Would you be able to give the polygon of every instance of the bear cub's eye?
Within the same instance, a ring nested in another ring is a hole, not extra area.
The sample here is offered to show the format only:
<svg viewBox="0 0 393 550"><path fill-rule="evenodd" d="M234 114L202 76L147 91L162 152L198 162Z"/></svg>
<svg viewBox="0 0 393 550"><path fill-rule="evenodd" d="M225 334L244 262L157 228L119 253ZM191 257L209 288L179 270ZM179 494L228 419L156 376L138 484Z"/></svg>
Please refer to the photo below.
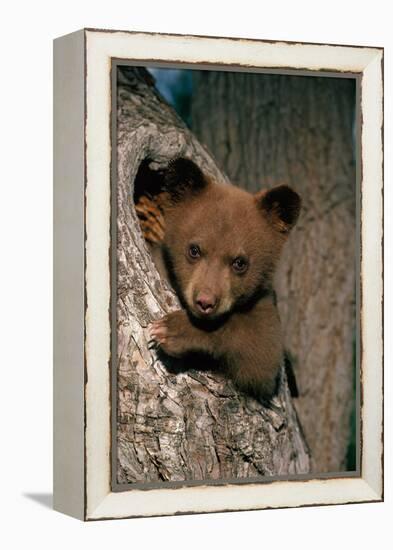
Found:
<svg viewBox="0 0 393 550"><path fill-rule="evenodd" d="M201 251L198 245L192 244L189 246L188 253L189 257L192 259L198 259L201 255Z"/></svg>
<svg viewBox="0 0 393 550"><path fill-rule="evenodd" d="M248 263L246 259L242 257L238 257L234 259L232 263L232 267L236 273L243 273L247 270L248 266Z"/></svg>

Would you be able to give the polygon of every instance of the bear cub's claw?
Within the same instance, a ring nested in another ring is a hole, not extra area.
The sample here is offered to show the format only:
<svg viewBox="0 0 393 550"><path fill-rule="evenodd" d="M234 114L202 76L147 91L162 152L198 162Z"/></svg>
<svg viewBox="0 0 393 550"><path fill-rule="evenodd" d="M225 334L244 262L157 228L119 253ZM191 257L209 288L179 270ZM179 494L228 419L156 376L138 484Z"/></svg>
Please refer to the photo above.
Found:
<svg viewBox="0 0 393 550"><path fill-rule="evenodd" d="M151 323L148 329L149 339L157 349L158 348L168 355L178 357L188 350L187 335L185 327L185 311L175 311L158 320Z"/></svg>
<svg viewBox="0 0 393 550"><path fill-rule="evenodd" d="M159 345L165 343L166 338L167 334L167 328L165 322L165 318L155 321L149 325L148 330L149 342Z"/></svg>

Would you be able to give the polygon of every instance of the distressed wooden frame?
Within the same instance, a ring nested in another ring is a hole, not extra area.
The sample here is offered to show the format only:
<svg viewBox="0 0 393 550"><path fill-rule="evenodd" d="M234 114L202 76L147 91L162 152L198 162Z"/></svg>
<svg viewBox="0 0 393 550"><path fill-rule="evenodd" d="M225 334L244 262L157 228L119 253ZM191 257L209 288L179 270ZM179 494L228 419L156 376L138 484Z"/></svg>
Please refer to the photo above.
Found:
<svg viewBox="0 0 393 550"><path fill-rule="evenodd" d="M383 48L292 43L85 29L55 40L54 53L54 146L55 212L54 255L55 259L54 370L54 509L84 520L271 508L328 504L381 501L383 497L383 259L382 252L383 230ZM113 60L133 60L137 64L167 63L208 64L221 67L295 74L299 71L318 74L338 73L356 75L360 86L360 140L361 144L360 219L360 329L361 333L360 470L356 476L233 484L185 486L177 488L141 489L113 492L111 488L111 399L110 354L111 146L111 67Z"/></svg>

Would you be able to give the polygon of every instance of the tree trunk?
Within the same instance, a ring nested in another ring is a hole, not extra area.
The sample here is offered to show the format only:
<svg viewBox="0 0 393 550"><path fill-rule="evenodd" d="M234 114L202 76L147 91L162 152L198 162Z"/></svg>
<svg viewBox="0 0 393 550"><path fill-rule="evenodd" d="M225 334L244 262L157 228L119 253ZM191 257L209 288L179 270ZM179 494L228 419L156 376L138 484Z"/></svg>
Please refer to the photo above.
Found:
<svg viewBox="0 0 393 550"><path fill-rule="evenodd" d="M133 200L134 182L141 163L149 160L151 169L164 168L171 157L182 154L191 158L208 174L226 182L209 155L174 112L155 91L151 77L142 69L123 68L119 71L117 133L118 176L117 181L117 327L118 351L117 456L118 460L117 479L119 483L240 478L267 475L306 473L309 469L309 456L288 390L285 374L282 368L278 395L269 409L251 398L238 392L230 381L220 374L201 370L192 370L176 375L169 372L148 347L146 328L150 322L179 307L176 296L160 278L144 241L136 215Z"/></svg>
<svg viewBox="0 0 393 550"><path fill-rule="evenodd" d="M349 79L199 71L195 73L192 111L192 127L195 134L214 154L219 164L233 181L251 191L283 183L293 186L303 198L303 212L286 248L276 280L278 302L288 348L294 360L300 395L296 404L313 460L312 469L319 472L344 470L349 434L350 413L353 405L353 356L355 284L355 170L353 140L355 97L355 82Z"/></svg>

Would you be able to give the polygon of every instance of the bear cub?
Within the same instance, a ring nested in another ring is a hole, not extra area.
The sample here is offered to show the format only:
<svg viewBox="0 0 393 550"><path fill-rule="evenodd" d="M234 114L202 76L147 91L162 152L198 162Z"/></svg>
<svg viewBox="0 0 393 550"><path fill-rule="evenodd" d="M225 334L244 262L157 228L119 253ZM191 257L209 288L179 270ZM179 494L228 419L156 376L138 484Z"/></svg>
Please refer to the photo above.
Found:
<svg viewBox="0 0 393 550"><path fill-rule="evenodd" d="M164 240L154 255L157 260L157 251L162 255L162 262L158 259L157 264L165 267L167 277L176 291L184 309L172 312L149 326L150 338L165 355L176 358L183 358L192 354L206 355L223 367L239 388L259 399L267 401L275 394L279 369L285 358L280 324L273 288L273 275L284 244L299 215L301 204L300 196L289 187L284 185L253 194L229 184L219 184L206 177L195 163L185 158L177 158L170 162L165 174L163 210L165 225Z"/></svg>

